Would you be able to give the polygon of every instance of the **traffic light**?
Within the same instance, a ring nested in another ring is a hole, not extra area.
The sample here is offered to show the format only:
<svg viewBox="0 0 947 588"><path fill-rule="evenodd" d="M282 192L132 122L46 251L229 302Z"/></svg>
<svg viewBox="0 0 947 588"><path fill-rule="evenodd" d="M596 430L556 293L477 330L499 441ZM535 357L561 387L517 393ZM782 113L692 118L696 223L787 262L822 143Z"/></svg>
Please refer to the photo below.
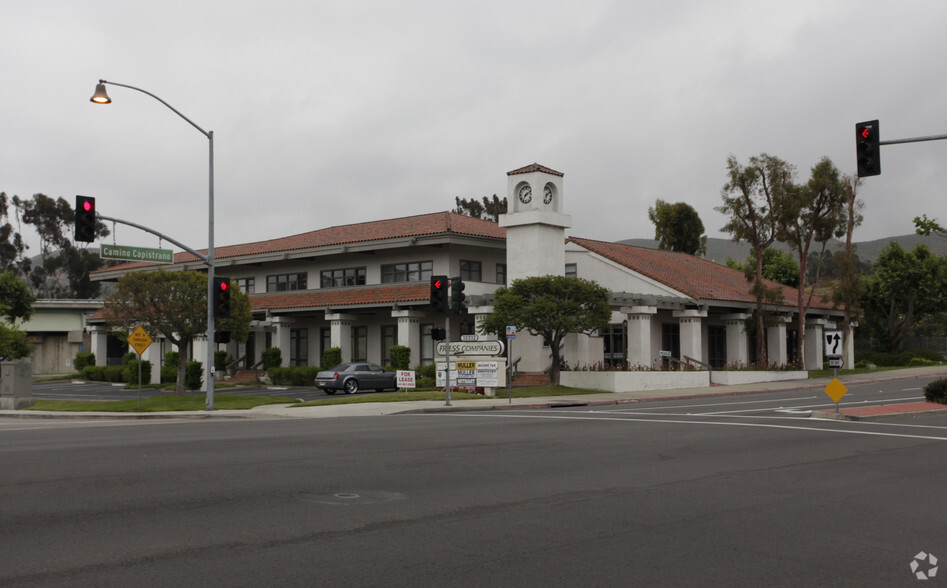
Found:
<svg viewBox="0 0 947 588"><path fill-rule="evenodd" d="M448 298L447 294L448 284L447 276L439 275L431 276L430 287L430 300L432 312L439 314L447 314L448 310Z"/></svg>
<svg viewBox="0 0 947 588"><path fill-rule="evenodd" d="M880 175L880 149L879 120L868 121L856 123L856 145L857 167L857 177L863 177Z"/></svg>
<svg viewBox="0 0 947 588"><path fill-rule="evenodd" d="M231 318L231 291L230 278L226 277L214 277L214 316L217 318Z"/></svg>
<svg viewBox="0 0 947 588"><path fill-rule="evenodd" d="M432 340L437 341L441 341L446 339L446 330L443 328L431 328L431 336Z"/></svg>
<svg viewBox="0 0 947 588"><path fill-rule="evenodd" d="M457 315L461 314L467 309L464 301L466 297L464 293L465 285L461 278L451 278L451 313Z"/></svg>
<svg viewBox="0 0 947 588"><path fill-rule="evenodd" d="M231 331L215 331L214 338L215 343L229 343L231 340Z"/></svg>
<svg viewBox="0 0 947 588"><path fill-rule="evenodd" d="M76 241L87 242L93 242L95 239L96 215L95 210L95 197L82 196L76 195L75 218L75 226L74 237Z"/></svg>

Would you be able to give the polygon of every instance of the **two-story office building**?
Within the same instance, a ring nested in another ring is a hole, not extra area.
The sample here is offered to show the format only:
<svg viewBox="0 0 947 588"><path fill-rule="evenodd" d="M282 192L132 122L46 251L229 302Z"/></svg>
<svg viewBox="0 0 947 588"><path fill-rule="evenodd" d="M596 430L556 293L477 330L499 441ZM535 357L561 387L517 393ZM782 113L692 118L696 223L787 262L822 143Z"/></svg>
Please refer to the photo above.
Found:
<svg viewBox="0 0 947 588"><path fill-rule="evenodd" d="M748 327L754 301L743 273L690 255L564 236L571 219L564 212L563 174L535 163L508 173L508 212L496 223L446 211L332 227L277 239L215 248L216 275L228 277L251 296L253 313L252 332L247 342L228 344L232 356L252 365L267 347L279 346L285 365L319 366L324 349L339 346L345 361L366 360L385 364L393 344L410 347L412 366L436 360L429 330L443 325L443 318L429 312L430 276L434 275L460 276L465 282L469 313L451 320L452 339L475 331L477 318L489 314L494 290L512 280L535 275L572 275L594 280L612 291L613 318L609 328L592 336L577 335L569 337L563 354L570 365L624 360L645 367L661 362L668 355L689 357L714 366L753 361L755 347ZM766 334L771 363L784 363L794 356L795 289L784 288L784 303L774 308L779 318ZM807 335L807 363L811 368L822 364L822 327L841 321L840 312L818 298L811 305ZM548 367L550 354L539 339L519 336L516 346L523 371L542 371ZM94 280L113 280L128 272L154 270L155 264L129 263L94 272ZM101 364L107 354L104 323L91 320L92 346ZM190 253L178 253L169 269L204 271L203 263ZM161 342L149 349L146 358L157 364L169 346ZM191 351L197 359L205 357L202 341Z"/></svg>

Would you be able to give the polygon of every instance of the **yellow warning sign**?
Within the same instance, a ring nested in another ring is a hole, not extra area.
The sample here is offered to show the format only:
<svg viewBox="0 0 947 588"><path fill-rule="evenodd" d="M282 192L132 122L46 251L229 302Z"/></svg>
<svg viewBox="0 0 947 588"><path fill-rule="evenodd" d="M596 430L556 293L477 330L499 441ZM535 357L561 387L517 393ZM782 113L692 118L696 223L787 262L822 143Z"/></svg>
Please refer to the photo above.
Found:
<svg viewBox="0 0 947 588"><path fill-rule="evenodd" d="M127 342L136 350L140 357L148 347L152 344L153 340L143 328L140 324L128 338Z"/></svg>
<svg viewBox="0 0 947 588"><path fill-rule="evenodd" d="M823 391L835 402L838 403L847 392L847 389L838 378L833 378Z"/></svg>

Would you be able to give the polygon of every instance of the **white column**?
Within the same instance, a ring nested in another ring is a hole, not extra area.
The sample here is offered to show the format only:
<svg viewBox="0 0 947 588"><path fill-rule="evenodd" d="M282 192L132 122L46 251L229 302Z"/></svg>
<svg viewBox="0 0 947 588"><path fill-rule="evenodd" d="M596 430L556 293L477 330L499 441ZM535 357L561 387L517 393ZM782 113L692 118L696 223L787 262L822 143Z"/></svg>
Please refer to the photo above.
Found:
<svg viewBox="0 0 947 588"><path fill-rule="evenodd" d="M355 316L341 313L326 313L325 317L330 323L331 335L330 333L331 346L341 348L342 362L351 362L352 353L351 327Z"/></svg>
<svg viewBox="0 0 947 588"><path fill-rule="evenodd" d="M281 353L281 367L289 367L290 363L291 347L291 332L292 325L296 322L291 317L272 317L272 322L275 328L274 346L280 349Z"/></svg>
<svg viewBox="0 0 947 588"><path fill-rule="evenodd" d="M847 369L853 369L855 365L854 356L854 328L858 326L857 322L853 322L848 328L843 329L843 343L844 347L843 356L843 367Z"/></svg>
<svg viewBox="0 0 947 588"><path fill-rule="evenodd" d="M786 324L792 318L784 316L777 316L774 320L776 321L776 325L768 326L766 330L767 338L767 358L770 365L784 365L788 360L786 340Z"/></svg>
<svg viewBox="0 0 947 588"><path fill-rule="evenodd" d="M420 331L420 319L424 317L424 313L419 311L399 310L392 310L392 317L397 319L398 328L397 331L397 344L410 348L410 355L409 366L420 365L420 352L421 348Z"/></svg>
<svg viewBox="0 0 947 588"><path fill-rule="evenodd" d="M622 307L619 311L627 316L627 330L628 354L627 361L630 366L650 367L655 359L652 355L651 319L657 312L657 308L649 306L635 306L633 307Z"/></svg>
<svg viewBox="0 0 947 588"><path fill-rule="evenodd" d="M746 331L746 321L749 316L745 313L736 313L734 314L726 315L722 317L725 322L726 328L726 360L728 364L745 365L749 362L749 354L748 337Z"/></svg>
<svg viewBox="0 0 947 588"><path fill-rule="evenodd" d="M141 359L150 362L151 366L151 373L150 384L160 384L161 366L162 356L161 349L162 351L161 339L155 339L151 345L146 349Z"/></svg>
<svg viewBox="0 0 947 588"><path fill-rule="evenodd" d="M99 366L103 366L107 365L107 357L108 347L107 343L108 331L105 326L93 326L89 328L91 335L91 350L95 356L95 365Z"/></svg>
<svg viewBox="0 0 947 588"><path fill-rule="evenodd" d="M680 320L680 348L682 359L686 356L702 362L706 362L702 349L702 318L707 317L707 311L703 310L682 310L674 311L671 315Z"/></svg>
<svg viewBox="0 0 947 588"><path fill-rule="evenodd" d="M811 319L806 321L805 350L805 365L806 369L823 369L824 347L824 331L827 321L824 319Z"/></svg>

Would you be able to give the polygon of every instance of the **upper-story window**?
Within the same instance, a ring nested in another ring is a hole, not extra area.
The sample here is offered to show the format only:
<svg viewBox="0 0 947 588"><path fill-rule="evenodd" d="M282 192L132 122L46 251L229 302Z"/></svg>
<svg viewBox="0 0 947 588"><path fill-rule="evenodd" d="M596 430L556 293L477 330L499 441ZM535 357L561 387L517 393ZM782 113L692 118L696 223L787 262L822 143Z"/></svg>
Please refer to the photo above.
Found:
<svg viewBox="0 0 947 588"><path fill-rule="evenodd" d="M307 273L293 273L291 274L284 274L267 276L267 284L266 291L270 292L299 290L303 290L307 289Z"/></svg>
<svg viewBox="0 0 947 588"><path fill-rule="evenodd" d="M496 283L502 285L506 285L507 275L507 268L506 264L496 263Z"/></svg>
<svg viewBox="0 0 947 588"><path fill-rule="evenodd" d="M381 283L411 282L418 281L429 281L433 271L433 261L422 261L418 262L411 262L381 265Z"/></svg>
<svg viewBox="0 0 947 588"><path fill-rule="evenodd" d="M462 280L469 281L481 281L481 262L477 261L461 260L460 263L460 276Z"/></svg>
<svg viewBox="0 0 947 588"><path fill-rule="evenodd" d="M320 288L326 288L364 285L366 285L366 267L358 267L356 268L347 268L321 271L320 276Z"/></svg>
<svg viewBox="0 0 947 588"><path fill-rule="evenodd" d="M577 263L566 263L565 266L565 271L564 273L565 277L577 277Z"/></svg>
<svg viewBox="0 0 947 588"><path fill-rule="evenodd" d="M233 278L232 281L243 292L247 294L251 294L255 292L255 281L253 277L249 278Z"/></svg>

